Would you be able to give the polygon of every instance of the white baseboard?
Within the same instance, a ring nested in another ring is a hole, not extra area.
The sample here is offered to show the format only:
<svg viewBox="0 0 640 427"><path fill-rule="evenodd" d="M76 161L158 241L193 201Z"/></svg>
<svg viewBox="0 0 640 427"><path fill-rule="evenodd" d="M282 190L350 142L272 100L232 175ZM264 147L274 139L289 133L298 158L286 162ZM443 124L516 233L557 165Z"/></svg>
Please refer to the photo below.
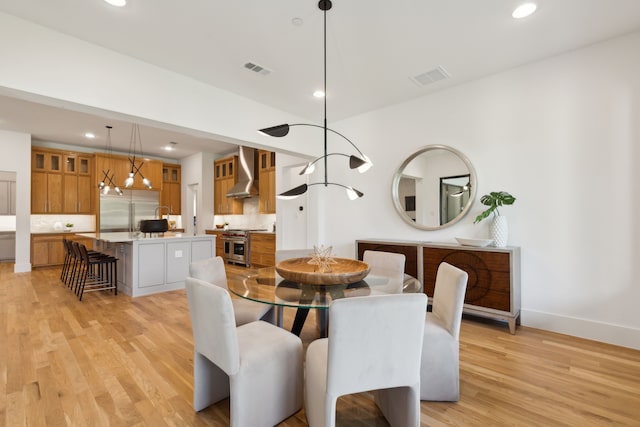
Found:
<svg viewBox="0 0 640 427"><path fill-rule="evenodd" d="M28 272L32 271L31 263L15 263L14 266L14 273L17 273Z"/></svg>
<svg viewBox="0 0 640 427"><path fill-rule="evenodd" d="M525 326L541 329L607 343L640 350L640 329L636 329L618 325L605 323L584 319L576 318L532 310L521 309L521 324Z"/></svg>

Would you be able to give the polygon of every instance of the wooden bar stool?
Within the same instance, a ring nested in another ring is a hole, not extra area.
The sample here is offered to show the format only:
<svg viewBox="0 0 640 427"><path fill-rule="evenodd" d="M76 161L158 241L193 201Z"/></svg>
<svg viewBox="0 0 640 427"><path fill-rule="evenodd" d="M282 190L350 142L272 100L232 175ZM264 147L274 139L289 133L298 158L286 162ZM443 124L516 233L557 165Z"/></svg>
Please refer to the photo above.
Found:
<svg viewBox="0 0 640 427"><path fill-rule="evenodd" d="M77 247L77 251L80 256L80 263L75 286L75 292L81 302L84 292L111 290L117 295L117 263L118 259L110 255L99 253L90 254L84 244L75 242L73 247Z"/></svg>
<svg viewBox="0 0 640 427"><path fill-rule="evenodd" d="M69 285L67 281L71 275L72 265L75 260L75 257L73 253L73 249L71 245L71 241L65 238L62 239L65 252L65 256L61 272L60 279L65 285Z"/></svg>

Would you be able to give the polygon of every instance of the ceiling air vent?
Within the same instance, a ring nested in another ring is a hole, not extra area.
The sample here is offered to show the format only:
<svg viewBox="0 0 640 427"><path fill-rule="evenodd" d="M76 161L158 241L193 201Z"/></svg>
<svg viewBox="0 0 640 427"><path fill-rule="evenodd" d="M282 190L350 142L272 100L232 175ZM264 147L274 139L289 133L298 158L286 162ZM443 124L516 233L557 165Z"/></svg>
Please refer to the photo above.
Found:
<svg viewBox="0 0 640 427"><path fill-rule="evenodd" d="M445 79L449 77L449 75L445 69L439 66L434 69L410 78L411 80L419 86L423 86Z"/></svg>
<svg viewBox="0 0 640 427"><path fill-rule="evenodd" d="M271 70L268 69L262 66L255 64L251 62L248 62L244 64L245 68L252 71L265 76L271 73Z"/></svg>

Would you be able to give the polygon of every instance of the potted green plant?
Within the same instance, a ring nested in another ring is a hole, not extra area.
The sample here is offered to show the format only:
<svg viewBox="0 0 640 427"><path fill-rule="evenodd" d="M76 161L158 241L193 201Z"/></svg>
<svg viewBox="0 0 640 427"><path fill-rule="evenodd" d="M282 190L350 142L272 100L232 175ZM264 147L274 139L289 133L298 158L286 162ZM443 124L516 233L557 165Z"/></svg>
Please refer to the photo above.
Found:
<svg viewBox="0 0 640 427"><path fill-rule="evenodd" d="M474 223L479 222L488 217L493 213L493 220L490 224L489 229L490 238L493 239L495 247L503 247L507 245L508 233L508 225L505 217L500 215L498 207L506 205L512 205L515 201L517 199L507 192L504 191L492 192L481 197L480 202L484 205L489 207L475 218Z"/></svg>
<svg viewBox="0 0 640 427"><path fill-rule="evenodd" d="M497 216L501 216L498 209L499 206L508 205L512 205L515 201L517 199L510 194L504 191L498 192L491 192L481 197L480 202L484 205L489 207L475 218L474 223L477 223L481 221L486 218L492 213Z"/></svg>

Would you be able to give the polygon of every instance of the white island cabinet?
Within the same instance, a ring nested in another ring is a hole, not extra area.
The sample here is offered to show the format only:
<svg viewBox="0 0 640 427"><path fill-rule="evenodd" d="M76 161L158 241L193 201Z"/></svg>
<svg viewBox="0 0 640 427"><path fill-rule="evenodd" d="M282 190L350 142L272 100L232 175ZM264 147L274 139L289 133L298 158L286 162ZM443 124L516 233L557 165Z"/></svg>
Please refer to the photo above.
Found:
<svg viewBox="0 0 640 427"><path fill-rule="evenodd" d="M167 233L163 236L153 237L145 237L126 232L116 232L114 233L85 233L80 235L95 239L94 249L114 256L118 258L118 290L133 297L184 288L185 279L189 273L189 266L191 262L215 256L215 235L190 236L179 233Z"/></svg>

